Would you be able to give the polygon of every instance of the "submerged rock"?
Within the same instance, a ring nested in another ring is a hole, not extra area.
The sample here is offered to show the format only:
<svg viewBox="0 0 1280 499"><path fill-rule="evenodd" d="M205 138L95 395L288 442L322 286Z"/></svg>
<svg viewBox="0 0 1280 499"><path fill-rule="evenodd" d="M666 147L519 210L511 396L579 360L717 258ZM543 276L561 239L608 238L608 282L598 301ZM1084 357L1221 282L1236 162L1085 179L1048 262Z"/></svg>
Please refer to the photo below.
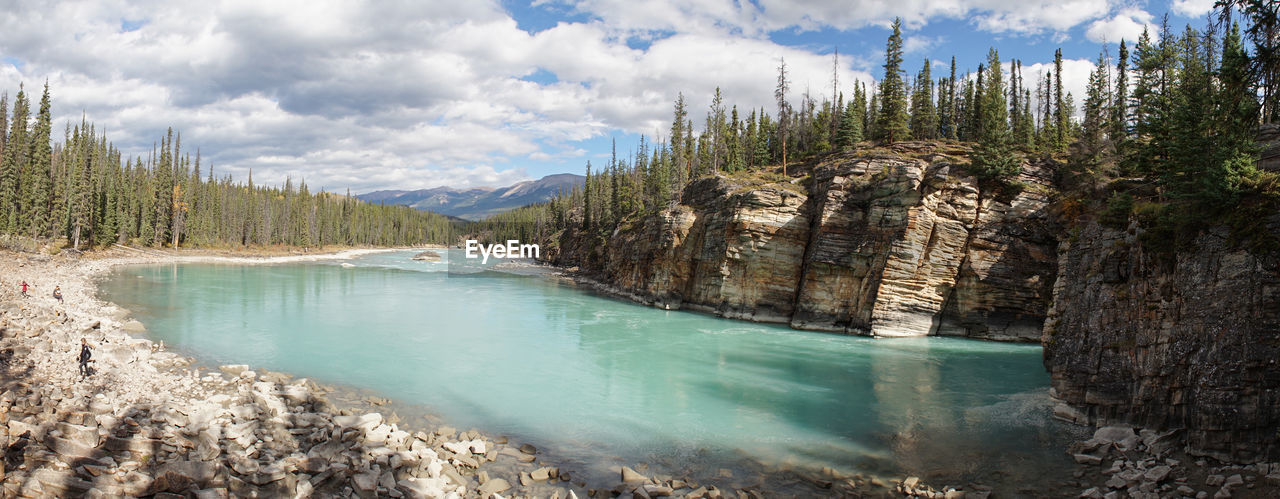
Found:
<svg viewBox="0 0 1280 499"><path fill-rule="evenodd" d="M417 254L412 257L413 260L422 261L441 261L442 257L439 252L427 250L429 251L424 251Z"/></svg>

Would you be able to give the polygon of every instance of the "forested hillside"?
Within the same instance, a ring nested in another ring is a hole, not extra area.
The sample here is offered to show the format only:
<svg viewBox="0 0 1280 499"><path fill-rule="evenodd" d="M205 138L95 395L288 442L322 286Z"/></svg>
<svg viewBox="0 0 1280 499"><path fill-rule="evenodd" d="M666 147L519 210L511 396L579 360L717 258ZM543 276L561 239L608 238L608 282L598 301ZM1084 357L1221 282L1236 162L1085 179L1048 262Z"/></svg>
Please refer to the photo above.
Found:
<svg viewBox="0 0 1280 499"><path fill-rule="evenodd" d="M53 143L50 89L46 84L34 120L26 91L20 88L10 110L7 92L0 102L0 234L38 238L66 238L75 249L121 243L149 246L217 247L283 245L311 247L323 245L398 245L448 242L454 224L446 217L401 206L382 206L362 202L350 196L324 192L312 193L303 181L277 186L255 186L251 175L241 183L227 175L216 177L212 165L201 165L200 153L182 149L181 136L170 129L146 157L127 158L89 123L67 124L62 141Z"/></svg>
<svg viewBox="0 0 1280 499"><path fill-rule="evenodd" d="M1076 97L1063 90L1061 50L1054 53L1054 68L1042 74L1025 74L1021 60L1002 61L994 47L974 72L958 73L955 56L946 75L936 78L927 59L913 78L904 70L903 43L898 22L886 44L883 80L872 86L855 83L852 97L842 94L833 76L831 96L800 95L796 107L785 60L776 69L776 109L741 110L725 104L718 90L698 134L683 96L676 99L669 137L657 143L642 142L627 158L615 155L605 166L586 165L587 181L584 188L549 202L493 217L487 223L496 228L509 227L512 236L554 242L553 235L570 228L597 242L628 221L675 206L689 181L707 175L741 176L759 182L808 182L808 173L795 164L830 153L860 149L873 155L878 147L909 140L969 142L974 146L964 168L989 186L1015 191L1021 187L1015 179L1024 160L1033 159L1053 164L1064 190L1058 201L1068 217L1090 214L1124 225L1133 215L1164 243L1185 240L1206 223L1228 223L1250 244L1275 242L1264 234L1248 234L1256 214L1280 206L1280 179L1258 167L1257 129L1277 117L1277 22L1274 8L1256 1L1222 2L1217 19L1200 30L1187 26L1179 32L1165 24L1158 33L1144 33L1139 40L1102 47L1079 109Z"/></svg>

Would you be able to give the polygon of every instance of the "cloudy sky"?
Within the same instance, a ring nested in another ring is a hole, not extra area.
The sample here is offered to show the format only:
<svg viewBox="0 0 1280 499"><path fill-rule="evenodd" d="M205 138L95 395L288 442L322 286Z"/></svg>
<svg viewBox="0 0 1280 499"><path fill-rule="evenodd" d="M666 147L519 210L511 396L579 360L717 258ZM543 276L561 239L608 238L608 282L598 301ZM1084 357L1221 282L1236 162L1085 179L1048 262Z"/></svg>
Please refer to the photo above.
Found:
<svg viewBox="0 0 1280 499"><path fill-rule="evenodd" d="M683 91L699 125L716 87L739 108L771 108L778 58L786 59L795 93L831 94L833 51L840 52L838 79L843 90L851 93L852 81L879 78L888 22L897 15L905 21L906 68L914 74L928 57L940 64L955 55L962 71L976 69L990 46L1038 71L1060 46L1068 59L1066 81L1078 97L1102 43L1136 38L1143 28L1168 15L1172 26L1202 26L1214 0L1176 0L1171 3L1109 0L544 0L533 1L439 0L89 0L8 2L0 16L0 86L13 98L21 82L33 93L46 81L51 84L57 128L84 115L129 155L145 154L168 126L181 131L185 148L200 147L204 160L242 180L251 168L257 182L283 182L284 177L304 178L313 189L360 192L388 188L498 186L560 172L581 173L586 162L601 163L615 137L622 153L634 147L640 135L661 137L669 127L673 100Z"/></svg>

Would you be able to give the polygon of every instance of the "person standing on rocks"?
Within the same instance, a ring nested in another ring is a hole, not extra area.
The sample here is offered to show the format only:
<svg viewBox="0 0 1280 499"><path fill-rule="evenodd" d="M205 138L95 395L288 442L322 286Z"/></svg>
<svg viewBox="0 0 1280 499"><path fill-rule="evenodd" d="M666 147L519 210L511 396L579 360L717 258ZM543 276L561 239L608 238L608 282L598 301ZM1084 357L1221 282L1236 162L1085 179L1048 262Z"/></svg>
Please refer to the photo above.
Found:
<svg viewBox="0 0 1280 499"><path fill-rule="evenodd" d="M89 365L91 358L91 349L86 339L82 338L81 349L79 356L79 364L80 374L83 379L90 374Z"/></svg>
<svg viewBox="0 0 1280 499"><path fill-rule="evenodd" d="M20 284L21 290L21 295L24 297L28 297L28 291L29 285L25 280Z"/></svg>
<svg viewBox="0 0 1280 499"><path fill-rule="evenodd" d="M56 299L61 303L63 302L63 297L60 291L60 287L59 286L55 286L55 290L53 292L53 297Z"/></svg>

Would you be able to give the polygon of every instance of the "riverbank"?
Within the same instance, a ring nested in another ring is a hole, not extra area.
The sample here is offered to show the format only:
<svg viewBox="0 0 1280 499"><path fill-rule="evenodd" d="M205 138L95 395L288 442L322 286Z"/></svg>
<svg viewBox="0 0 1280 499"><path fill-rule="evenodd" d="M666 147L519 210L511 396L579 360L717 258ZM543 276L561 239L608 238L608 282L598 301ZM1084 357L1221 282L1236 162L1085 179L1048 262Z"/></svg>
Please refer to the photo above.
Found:
<svg viewBox="0 0 1280 499"><path fill-rule="evenodd" d="M94 298L94 278L116 265L183 262L258 264L349 258L376 250L354 249L319 255L258 256L117 249L81 256L67 253L59 256L4 252L0 265L0 429L4 453L3 494L10 497L179 495L206 497L318 496L469 497L499 494L574 497L570 476L539 462L536 449L509 446L505 440L442 426L412 434L377 412L360 413L337 407L326 398L333 388L239 365L207 370L130 332L141 332L141 324L128 318L128 312ZM94 348L93 374L82 381L75 366L81 337ZM24 281L32 285L29 298L18 295L18 285ZM51 296L55 285L61 289L63 302Z"/></svg>
<svg viewBox="0 0 1280 499"><path fill-rule="evenodd" d="M170 494L205 497L342 495L409 497L573 497L623 493L701 497L737 496L739 491L723 490L691 480L619 467L615 480L588 482L532 447L439 424L411 424L378 412L389 401L353 396L343 390L241 364L207 368L136 335L145 329L128 311L95 298L95 279L116 265L174 263L264 264L350 258L378 250L352 249L326 254L250 255L222 252L161 251L117 248L88 254L69 252L58 255L4 252L0 257L0 438L5 454L3 485L6 497L127 496ZM808 482L834 495L859 490L888 492L889 483L833 473ZM94 374L81 381L75 360L82 337L94 348ZM19 296L18 284L25 281L33 286L28 297ZM761 496L759 483L739 492ZM52 297L53 286L61 287L62 303Z"/></svg>

